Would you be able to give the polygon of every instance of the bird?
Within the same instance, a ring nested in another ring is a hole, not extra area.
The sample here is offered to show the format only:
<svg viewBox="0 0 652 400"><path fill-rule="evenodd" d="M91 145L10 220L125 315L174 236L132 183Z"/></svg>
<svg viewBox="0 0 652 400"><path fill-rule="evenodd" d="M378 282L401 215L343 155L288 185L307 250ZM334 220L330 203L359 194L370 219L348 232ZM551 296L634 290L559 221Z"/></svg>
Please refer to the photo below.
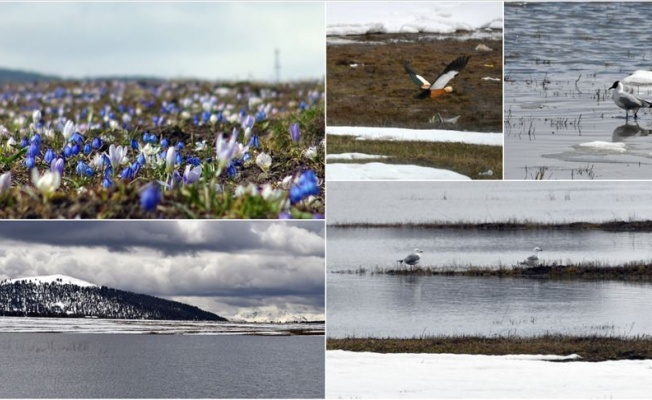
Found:
<svg viewBox="0 0 652 400"><path fill-rule="evenodd" d="M415 266L420 261L420 257L419 254L424 252L423 251L418 248L414 249L414 253L409 255L403 259L396 260L402 264L404 263L411 266Z"/></svg>
<svg viewBox="0 0 652 400"><path fill-rule="evenodd" d="M626 110L626 121L628 117L629 110L633 110L634 114L634 119L637 120L637 113L640 108L648 108L652 107L652 102L639 98L625 91L622 82L616 81L608 90L615 89L612 93L612 98L616 105L621 108Z"/></svg>
<svg viewBox="0 0 652 400"><path fill-rule="evenodd" d="M452 86L446 86L467 64L470 57L465 55L457 58L448 64L442 73L435 79L434 83L430 83L420 75L415 72L411 67L408 61L404 60L402 65L412 80L419 86L422 91L416 97L421 99L438 97L446 93L451 93L453 90Z"/></svg>
<svg viewBox="0 0 652 400"><path fill-rule="evenodd" d="M538 254L543 250L539 247L535 247L533 250L534 254L530 256L522 262L520 264L525 266L534 267L538 265L539 259Z"/></svg>

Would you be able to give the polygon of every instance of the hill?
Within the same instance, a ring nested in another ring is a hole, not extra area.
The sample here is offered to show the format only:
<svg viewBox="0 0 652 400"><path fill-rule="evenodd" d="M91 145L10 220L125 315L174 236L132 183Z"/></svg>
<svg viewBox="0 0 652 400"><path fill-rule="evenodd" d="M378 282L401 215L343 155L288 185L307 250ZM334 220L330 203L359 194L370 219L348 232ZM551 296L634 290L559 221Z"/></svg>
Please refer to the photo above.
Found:
<svg viewBox="0 0 652 400"><path fill-rule="evenodd" d="M97 285L64 275L47 276L16 279L0 281L0 316L64 317L87 317L129 319L186 320L228 321L223 317L183 303L163 299L143 294L134 293Z"/></svg>
<svg viewBox="0 0 652 400"><path fill-rule="evenodd" d="M19 70L10 69L4 68L0 68L0 83L15 82L22 82L45 81L60 80L61 78L57 76L51 75L47 75L34 72Z"/></svg>

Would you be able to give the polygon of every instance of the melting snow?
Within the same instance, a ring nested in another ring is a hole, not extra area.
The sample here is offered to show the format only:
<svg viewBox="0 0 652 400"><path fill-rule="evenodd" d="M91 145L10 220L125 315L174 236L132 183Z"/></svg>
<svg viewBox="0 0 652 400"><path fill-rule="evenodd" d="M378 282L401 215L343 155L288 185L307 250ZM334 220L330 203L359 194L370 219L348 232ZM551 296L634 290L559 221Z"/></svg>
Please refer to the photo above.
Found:
<svg viewBox="0 0 652 400"><path fill-rule="evenodd" d="M328 377L326 391L328 398L474 398L557 398L561 397L572 398L649 397L652 384L652 360L632 360L597 362L550 362L550 360L576 360L576 355L564 357L545 355L517 355L499 356L436 354L398 354L358 353L342 351L327 351L326 364Z"/></svg>
<svg viewBox="0 0 652 400"><path fill-rule="evenodd" d="M460 31L472 31L486 29L503 29L503 23L502 2L451 3L445 2L385 2L381 3L367 2L329 2L327 6L327 35L357 35L371 33L415 33L420 32L445 34Z"/></svg>
<svg viewBox="0 0 652 400"><path fill-rule="evenodd" d="M442 169L422 167L413 165L399 165L379 163L369 163L365 164L326 164L326 176L328 181L339 180L424 180L471 180L467 176L451 171Z"/></svg>
<svg viewBox="0 0 652 400"><path fill-rule="evenodd" d="M339 154L330 154L326 156L326 160L353 160L370 159L374 159L389 158L389 156L383 155L372 155L360 153L343 153Z"/></svg>
<svg viewBox="0 0 652 400"><path fill-rule="evenodd" d="M330 135L347 135L354 136L361 140L419 141L436 142L453 142L484 145L499 146L503 146L503 137L502 133L487 133L469 132L449 130L439 130L435 129L431 130L417 129L395 128L357 127L340 127L330 126L326 128L326 133Z"/></svg>
<svg viewBox="0 0 652 400"><path fill-rule="evenodd" d="M614 142L596 141L591 142L581 143L580 142L577 146L588 149L601 152L611 152L622 153L626 152L626 144L621 142L613 143Z"/></svg>

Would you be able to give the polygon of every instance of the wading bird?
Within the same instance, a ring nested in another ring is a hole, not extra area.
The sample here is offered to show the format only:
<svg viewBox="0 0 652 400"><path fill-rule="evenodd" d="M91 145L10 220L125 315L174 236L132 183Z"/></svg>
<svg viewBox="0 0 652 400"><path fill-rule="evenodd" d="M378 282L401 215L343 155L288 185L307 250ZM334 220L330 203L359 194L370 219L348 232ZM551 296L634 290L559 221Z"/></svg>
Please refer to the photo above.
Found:
<svg viewBox="0 0 652 400"><path fill-rule="evenodd" d="M519 264L525 266L534 267L538 265L539 259L538 254L543 250L539 247L535 247L533 250L534 254L530 256L522 262Z"/></svg>
<svg viewBox="0 0 652 400"><path fill-rule="evenodd" d="M435 79L434 83L430 83L420 75L413 70L407 61L403 61L403 66L410 77L422 90L416 97L421 99L438 97L446 93L451 93L453 90L452 86L446 86L466 65L470 57L468 56L460 56L447 65L443 72Z"/></svg>
<svg viewBox="0 0 652 400"><path fill-rule="evenodd" d="M414 253L409 255L403 259L400 259L396 261L402 264L404 263L413 267L420 261L420 257L419 254L424 252L423 251L417 248L414 251Z"/></svg>
<svg viewBox="0 0 652 400"><path fill-rule="evenodd" d="M608 90L615 89L612 93L612 98L616 105L621 108L626 110L626 121L628 118L628 114L629 110L633 110L634 114L634 119L637 120L637 113L640 108L648 108L652 107L652 102L641 99L631 94L626 92L623 85L620 81L616 81Z"/></svg>

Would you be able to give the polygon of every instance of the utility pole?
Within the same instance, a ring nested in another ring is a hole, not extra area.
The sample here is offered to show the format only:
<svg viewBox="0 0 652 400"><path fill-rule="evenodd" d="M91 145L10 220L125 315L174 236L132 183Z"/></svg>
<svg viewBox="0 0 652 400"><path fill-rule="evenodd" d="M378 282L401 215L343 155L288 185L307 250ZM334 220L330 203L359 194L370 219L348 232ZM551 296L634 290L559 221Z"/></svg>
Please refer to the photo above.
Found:
<svg viewBox="0 0 652 400"><path fill-rule="evenodd" d="M276 48L275 51L275 60L274 67L276 79L276 83L280 83L280 52L278 48Z"/></svg>

